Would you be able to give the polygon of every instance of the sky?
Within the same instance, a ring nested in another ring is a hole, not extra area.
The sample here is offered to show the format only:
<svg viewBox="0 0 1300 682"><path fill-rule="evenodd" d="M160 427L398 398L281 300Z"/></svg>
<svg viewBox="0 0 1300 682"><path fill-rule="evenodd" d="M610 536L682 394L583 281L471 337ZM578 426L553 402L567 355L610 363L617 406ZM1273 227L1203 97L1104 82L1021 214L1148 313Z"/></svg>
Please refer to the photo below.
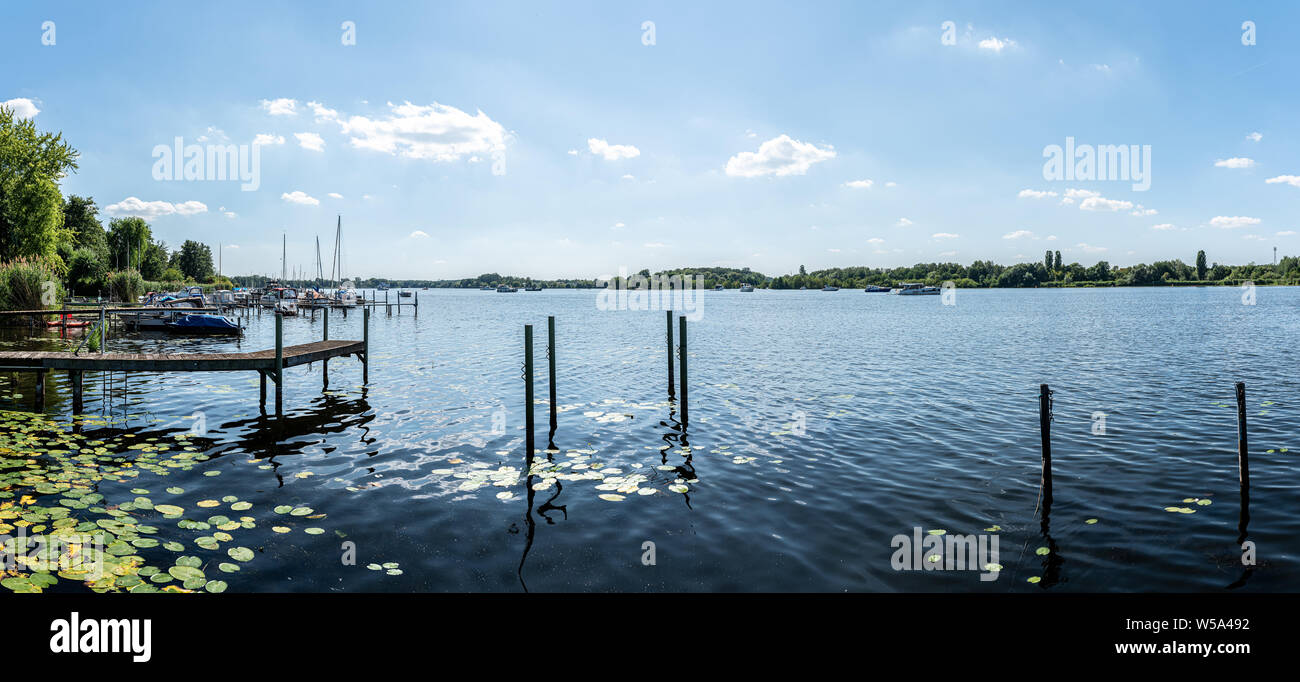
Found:
<svg viewBox="0 0 1300 682"><path fill-rule="evenodd" d="M0 100L80 150L79 170L63 181L63 193L93 196L105 216L142 215L171 247L191 238L219 248L224 274L280 274L283 238L289 267L314 272L318 236L327 276L340 215L346 276L434 279L471 277L487 271L544 278L606 276L627 269L697 266L748 267L768 275L855 265L886 267L938 261L1041 261L1045 250L1060 250L1065 262L1129 264L1174 258L1240 264L1300 253L1300 42L1300 3L707 2L403 2L41 3L6 0L0 6ZM1052 147L1123 150L1132 173L1063 156L1069 174L1051 172ZM235 149L229 177L199 162L186 171L187 145L200 155Z"/></svg>

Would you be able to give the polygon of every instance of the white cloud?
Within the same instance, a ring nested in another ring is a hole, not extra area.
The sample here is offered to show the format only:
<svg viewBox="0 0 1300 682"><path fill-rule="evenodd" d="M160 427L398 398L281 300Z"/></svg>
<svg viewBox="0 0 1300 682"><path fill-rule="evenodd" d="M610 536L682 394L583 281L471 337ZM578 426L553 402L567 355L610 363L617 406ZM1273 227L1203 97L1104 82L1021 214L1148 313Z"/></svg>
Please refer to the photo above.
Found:
<svg viewBox="0 0 1300 682"><path fill-rule="evenodd" d="M396 106L389 102L390 114L387 118L371 118L363 116L339 117L337 121L342 133L350 136L350 144L355 148L381 152L406 158L448 162L480 154L494 158L504 154L509 136L504 127L481 111L471 115L454 107L435 103L426 106L413 104L408 101Z"/></svg>
<svg viewBox="0 0 1300 682"><path fill-rule="evenodd" d="M289 193L283 193L280 198L287 202L304 205L319 205L320 201L299 190Z"/></svg>
<svg viewBox="0 0 1300 682"><path fill-rule="evenodd" d="M1132 202L1121 200L1113 200L1098 196L1092 196L1083 200L1079 206L1080 210L1097 211L1111 211L1126 210L1133 207Z"/></svg>
<svg viewBox="0 0 1300 682"><path fill-rule="evenodd" d="M172 203L164 201L145 201L133 196L106 207L105 211L111 215L126 216L134 216L149 219L167 215L177 215L188 216L207 212L207 206L201 202L193 200L179 203Z"/></svg>
<svg viewBox="0 0 1300 682"><path fill-rule="evenodd" d="M979 49L990 50L996 53L1000 53L1003 49L1016 45L1015 41L1008 39L1000 39L995 36L979 41L978 45Z"/></svg>
<svg viewBox="0 0 1300 682"><path fill-rule="evenodd" d="M1141 204L1138 204L1133 212L1131 212L1131 215L1141 217L1151 216L1159 213L1156 209L1148 208L1143 207Z"/></svg>
<svg viewBox="0 0 1300 682"><path fill-rule="evenodd" d="M610 145L606 140L594 138L589 138L588 143L589 151L593 154L601 156L604 160L613 161L622 159L633 158L640 155L639 149L634 146L628 145Z"/></svg>
<svg viewBox="0 0 1300 682"><path fill-rule="evenodd" d="M932 239L954 239L959 237L959 234L949 233L944 233L936 233L932 235Z"/></svg>
<svg viewBox="0 0 1300 682"><path fill-rule="evenodd" d="M893 188L897 187L897 183L893 181L889 181L885 183L885 187L889 188Z"/></svg>
<svg viewBox="0 0 1300 682"><path fill-rule="evenodd" d="M1003 235L1002 239L1012 240L1024 238L1033 238L1034 234L1032 231L1026 230L1018 230Z"/></svg>
<svg viewBox="0 0 1300 682"><path fill-rule="evenodd" d="M338 121L338 111L327 108L319 102L307 102L307 106L312 110L314 118L316 122L331 121Z"/></svg>
<svg viewBox="0 0 1300 682"><path fill-rule="evenodd" d="M869 189L874 185L873 180L869 179L865 179L861 180L856 180L845 182L843 186L857 189Z"/></svg>
<svg viewBox="0 0 1300 682"><path fill-rule="evenodd" d="M323 151L324 145L324 140L319 134L307 132L301 133L294 133L294 137L298 140L299 144L302 148L314 151Z"/></svg>
<svg viewBox="0 0 1300 682"><path fill-rule="evenodd" d="M237 213L231 211L227 211L223 209L222 214L226 217L230 219L235 219L238 217Z"/></svg>
<svg viewBox="0 0 1300 682"><path fill-rule="evenodd" d="M1017 194L1018 198L1028 198L1039 199L1049 197L1056 197L1057 193L1054 191L1042 191L1030 189L1023 189Z"/></svg>
<svg viewBox="0 0 1300 682"><path fill-rule="evenodd" d="M1292 236L1296 235L1296 231L1292 230L1286 230L1277 232L1275 236Z"/></svg>
<svg viewBox="0 0 1300 682"><path fill-rule="evenodd" d="M1273 184L1284 183L1296 187L1300 187L1300 176L1294 175L1283 175L1270 178L1265 181L1268 184Z"/></svg>
<svg viewBox="0 0 1300 682"><path fill-rule="evenodd" d="M23 119L32 119L41 111L32 100L27 98L15 98L0 103L0 106L10 109L16 117Z"/></svg>
<svg viewBox="0 0 1300 682"><path fill-rule="evenodd" d="M1167 223L1153 225L1151 229L1159 231L1171 231L1177 228L1175 225Z"/></svg>
<svg viewBox="0 0 1300 682"><path fill-rule="evenodd" d="M619 230L625 227L624 223L620 221L614 224L611 229Z"/></svg>
<svg viewBox="0 0 1300 682"><path fill-rule="evenodd" d="M1235 216L1216 216L1210 220L1210 225L1224 229L1234 229L1259 224L1261 220L1253 217Z"/></svg>
<svg viewBox="0 0 1300 682"><path fill-rule="evenodd" d="M427 233L421 230L417 230L412 232L409 236L412 238L428 238L429 236Z"/></svg>
<svg viewBox="0 0 1300 682"><path fill-rule="evenodd" d="M944 258L950 258L955 256L959 253L956 251L945 251L939 253L938 256Z"/></svg>
<svg viewBox="0 0 1300 682"><path fill-rule="evenodd" d="M296 115L296 100L287 98L280 98L273 100L261 100L261 108L269 114L273 116L291 116Z"/></svg>
<svg viewBox="0 0 1300 682"><path fill-rule="evenodd" d="M828 248L827 251L833 253L840 253L842 249L834 248Z"/></svg>
<svg viewBox="0 0 1300 682"><path fill-rule="evenodd" d="M1250 168L1254 166L1256 162L1252 159L1243 157L1234 157L1232 158L1216 160L1213 166L1234 169Z"/></svg>
<svg viewBox="0 0 1300 682"><path fill-rule="evenodd" d="M335 192L331 192L326 195L330 197L330 198L337 199L341 199L345 198L340 194Z"/></svg>
<svg viewBox="0 0 1300 682"><path fill-rule="evenodd" d="M650 242L643 245L646 248L665 248L666 244L658 242Z"/></svg>
<svg viewBox="0 0 1300 682"><path fill-rule="evenodd" d="M725 167L725 171L728 176L741 177L804 175L813 164L834 158L837 154L830 145L819 146L795 140L784 134L761 144L757 152L742 152L730 158Z"/></svg>
<svg viewBox="0 0 1300 682"><path fill-rule="evenodd" d="M285 141L284 137L271 134L257 134L254 139L253 144L266 146L269 145L282 145Z"/></svg>
<svg viewBox="0 0 1300 682"><path fill-rule="evenodd" d="M912 225L913 223L912 221L904 217L899 219L895 224L895 227L906 227Z"/></svg>
<svg viewBox="0 0 1300 682"><path fill-rule="evenodd" d="M875 245L883 244L885 240L881 238L871 238L867 240L867 243Z"/></svg>
<svg viewBox="0 0 1300 682"><path fill-rule="evenodd" d="M1081 249L1087 253L1101 253L1109 250L1105 247L1094 246L1084 243L1080 243L1075 246Z"/></svg>
<svg viewBox="0 0 1300 682"><path fill-rule="evenodd" d="M1057 236L1053 235L1048 235L1050 236L1046 237L1046 241L1053 241L1057 240Z"/></svg>
<svg viewBox="0 0 1300 682"><path fill-rule="evenodd" d="M632 181L635 180L635 176L634 176L630 174L624 174L620 179Z"/></svg>
<svg viewBox="0 0 1300 682"><path fill-rule="evenodd" d="M1262 135L1258 132L1252 132L1246 136L1246 139L1258 142L1262 139Z"/></svg>
<svg viewBox="0 0 1300 682"><path fill-rule="evenodd" d="M571 149L567 151L567 155L577 156L579 152L578 151L577 149Z"/></svg>

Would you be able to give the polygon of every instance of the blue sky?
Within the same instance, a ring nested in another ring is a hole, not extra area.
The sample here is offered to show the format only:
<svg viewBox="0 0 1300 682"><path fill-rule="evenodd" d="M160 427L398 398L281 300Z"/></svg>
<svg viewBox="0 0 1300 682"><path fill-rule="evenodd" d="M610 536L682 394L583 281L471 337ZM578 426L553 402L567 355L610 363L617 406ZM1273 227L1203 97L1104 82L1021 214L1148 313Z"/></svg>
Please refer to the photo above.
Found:
<svg viewBox="0 0 1300 682"><path fill-rule="evenodd" d="M317 235L328 260L336 216L342 214L347 275L445 279L493 271L545 277L607 275L623 267L747 266L768 274L847 265L891 266L933 261L1040 260L1045 249L1061 250L1066 262L1129 264L1176 257L1190 263L1202 247L1213 262L1244 263L1300 252L1300 91L1296 87L1300 5L1212 3L802 3L304 3L27 3L6 2L0 13L0 102L10 102L81 150L80 171L64 181L64 192L93 196L104 210L147 215L157 236L173 246L188 238L223 245L225 273L279 273L281 234L287 235L290 265L313 269ZM258 190L219 180L155 180L156 145L251 144L261 136ZM1043 177L1045 147L1080 144L1150 146L1150 189L1136 192L1127 180L1049 181ZM1243 45L1244 21L1255 23L1255 45ZM344 45L344 21L355 25L355 45ZM43 44L46 22L54 22L54 45ZM646 21L654 23L654 44L646 45ZM942 41L949 20L955 45Z"/></svg>

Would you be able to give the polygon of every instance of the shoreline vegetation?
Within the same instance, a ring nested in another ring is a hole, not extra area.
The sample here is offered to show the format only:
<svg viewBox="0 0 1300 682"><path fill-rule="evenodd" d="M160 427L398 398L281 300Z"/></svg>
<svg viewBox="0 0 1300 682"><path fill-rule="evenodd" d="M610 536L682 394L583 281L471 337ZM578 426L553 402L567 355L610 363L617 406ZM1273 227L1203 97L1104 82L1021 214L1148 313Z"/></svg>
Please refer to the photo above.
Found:
<svg viewBox="0 0 1300 682"><path fill-rule="evenodd" d="M267 276L220 276L215 270L211 248L200 241L186 240L176 250L154 237L148 221L132 216L113 218L105 228L93 198L62 194L59 181L77 169L78 152L62 139L61 133L40 132L31 120L19 118L12 110L0 106L0 310L41 310L57 308L72 295L132 303L147 291L174 291L191 285L210 290L265 286ZM679 268L651 273L647 268L624 281L576 278L544 279L487 273L471 278L427 280L375 278L352 278L358 288L427 288L538 287L552 289L638 288L651 277L699 277L703 288L739 289L743 283L767 289L819 289L828 286L854 290L913 281L936 287L950 281L960 288L991 288L1240 285L1249 281L1257 285L1300 284L1300 257L1284 257L1275 265L1227 265L1207 263L1204 251L1197 252L1194 266L1175 260L1113 268L1104 260L1087 267L1078 263L1063 264L1061 251L1047 251L1042 262L1005 265L979 260L967 266L955 263L921 263L908 267L885 268L861 266L808 271L801 265L797 274L771 276L745 268ZM331 286L328 281L293 279L282 283L300 288Z"/></svg>

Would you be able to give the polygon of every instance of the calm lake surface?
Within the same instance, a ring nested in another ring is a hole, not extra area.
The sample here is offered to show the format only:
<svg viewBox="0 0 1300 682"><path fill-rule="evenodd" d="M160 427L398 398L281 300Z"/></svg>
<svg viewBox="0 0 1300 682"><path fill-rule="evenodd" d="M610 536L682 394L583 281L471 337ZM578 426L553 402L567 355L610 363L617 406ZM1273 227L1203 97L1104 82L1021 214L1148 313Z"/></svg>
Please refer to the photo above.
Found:
<svg viewBox="0 0 1300 682"><path fill-rule="evenodd" d="M664 312L601 311L594 291L490 292L471 290L420 291L420 314L372 315L370 385L361 386L361 363L351 358L330 362L330 391L322 394L320 365L286 370L285 419L259 415L256 373L88 375L84 413L83 434L106 441L161 437L190 428L192 413L202 412L207 434L191 441L207 457L191 468L96 485L106 504L132 501L137 488L206 517L195 501L233 496L251 503L257 523L234 541L258 554L226 579L230 591L1152 591L1211 590L1284 591L1300 590L1300 288L1259 288L1256 305L1243 305L1241 289L1223 287L1084 290L961 290L951 307L932 297L813 291L704 292L701 319L689 328L689 455L680 448L676 406L668 401ZM973 571L894 571L892 537L933 530L973 535L999 527L1001 577L983 583ZM537 447L547 445L546 315L557 316L558 426L554 439L558 481L542 451L528 477L524 447L523 324L535 326ZM251 317L242 341L113 337L108 350L142 352L248 351L273 347L274 317ZM1241 564L1234 381L1246 382L1251 464L1247 538L1256 544L1258 565L1248 573ZM1053 436L1055 490L1046 539L1039 506L1039 383L1055 390ZM137 515L211 565L226 560L226 542L213 552L185 542L197 534L146 510ZM30 410L33 378L0 378L0 409ZM65 425L73 420L67 376L53 373L46 413ZM286 345L320 339L321 316L284 320ZM330 338L361 338L362 314L331 314ZM67 347L22 330L8 330L4 350ZM271 510L278 505L304 506L327 516L308 522ZM167 568L176 554L154 546L137 553ZM595 470L632 492L620 493L583 474ZM341 563L343 540L355 542L356 566ZM371 563L400 565L401 575L366 568ZM655 543L655 564L642 565L646 541ZM1104 413L1104 433L1095 433L1094 413ZM62 580L56 590L85 590Z"/></svg>

